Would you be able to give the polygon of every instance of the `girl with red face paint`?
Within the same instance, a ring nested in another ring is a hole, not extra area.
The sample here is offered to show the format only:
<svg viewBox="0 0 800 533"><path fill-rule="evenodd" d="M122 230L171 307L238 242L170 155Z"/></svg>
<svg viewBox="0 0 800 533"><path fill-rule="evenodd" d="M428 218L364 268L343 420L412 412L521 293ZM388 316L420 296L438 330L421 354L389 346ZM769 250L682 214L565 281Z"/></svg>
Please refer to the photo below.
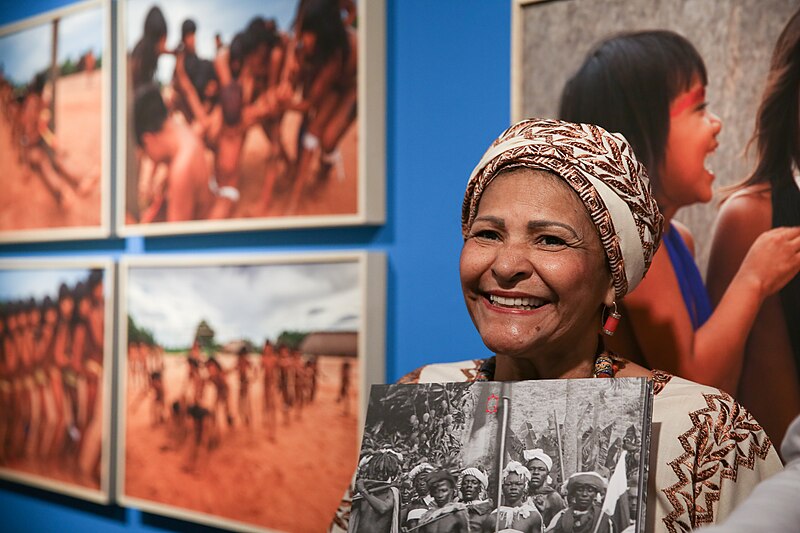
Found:
<svg viewBox="0 0 800 533"><path fill-rule="evenodd" d="M693 257L694 242L688 229L673 219L678 208L711 201L714 176L704 161L717 147L717 136L722 126L720 119L708 110L705 94L707 76L704 62L690 41L671 31L647 31L617 35L597 45L566 85L561 95L560 114L563 120L595 124L625 136L650 174L655 199L666 221L664 244L656 253L647 277L622 304L624 318L609 346L639 363L735 393L742 371L745 342L764 300L782 288L800 269L800 228L779 228L764 233L753 242L739 268L731 274L728 289L718 296L713 309Z"/></svg>

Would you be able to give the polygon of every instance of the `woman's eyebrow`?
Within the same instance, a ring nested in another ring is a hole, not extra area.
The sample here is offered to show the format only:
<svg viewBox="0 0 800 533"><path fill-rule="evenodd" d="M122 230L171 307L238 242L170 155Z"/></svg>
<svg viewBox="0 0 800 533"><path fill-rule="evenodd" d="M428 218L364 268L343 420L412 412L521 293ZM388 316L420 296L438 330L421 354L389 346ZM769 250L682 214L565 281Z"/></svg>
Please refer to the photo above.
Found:
<svg viewBox="0 0 800 533"><path fill-rule="evenodd" d="M562 222L549 220L535 220L527 222L527 229L530 231L535 231L549 228L554 226L557 227L562 228L570 233L577 238L578 234L573 227ZM500 228L506 228L505 220L500 217L490 215L476 216L476 218L473 224L478 221L491 223Z"/></svg>
<svg viewBox="0 0 800 533"><path fill-rule="evenodd" d="M544 220L534 220L527 223L528 230L539 230L548 228L554 226L562 228L566 230L571 233L574 237L578 237L577 233L573 227L567 224L558 221Z"/></svg>
<svg viewBox="0 0 800 533"><path fill-rule="evenodd" d="M477 216L472 224L479 221L484 222L488 222L503 228L505 227L505 223L504 219L499 217L489 215Z"/></svg>

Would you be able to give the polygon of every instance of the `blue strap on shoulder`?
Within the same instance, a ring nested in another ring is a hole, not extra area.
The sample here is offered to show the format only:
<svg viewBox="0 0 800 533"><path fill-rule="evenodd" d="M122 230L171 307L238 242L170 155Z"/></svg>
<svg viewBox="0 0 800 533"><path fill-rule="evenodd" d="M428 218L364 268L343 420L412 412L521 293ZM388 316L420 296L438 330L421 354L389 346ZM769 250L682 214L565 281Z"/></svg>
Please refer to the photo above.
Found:
<svg viewBox="0 0 800 533"><path fill-rule="evenodd" d="M695 331L705 323L711 314L712 310L709 296L693 257L676 228L670 224L663 241L667 249L682 295L685 304Z"/></svg>

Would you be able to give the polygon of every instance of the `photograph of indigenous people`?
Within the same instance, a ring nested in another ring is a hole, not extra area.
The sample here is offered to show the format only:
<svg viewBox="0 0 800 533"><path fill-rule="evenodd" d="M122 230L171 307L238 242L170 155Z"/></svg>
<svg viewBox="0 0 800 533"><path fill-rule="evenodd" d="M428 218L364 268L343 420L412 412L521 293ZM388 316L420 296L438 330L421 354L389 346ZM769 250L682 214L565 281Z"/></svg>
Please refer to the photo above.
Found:
<svg viewBox="0 0 800 533"><path fill-rule="evenodd" d="M442 533L513 531L526 533L557 532L619 532L632 526L631 531L643 531L644 520L629 510L643 507L629 502L646 483L647 444L650 432L648 406L653 391L643 378L612 380L550 380L509 383L468 383L404 384L372 386L348 529L349 533L411 531ZM508 398L505 414L501 401Z"/></svg>
<svg viewBox="0 0 800 533"><path fill-rule="evenodd" d="M270 2L171 1L133 0L124 3L127 112L125 186L118 192L124 195L124 223L143 233L268 227L292 222L293 217L356 215L359 195L357 117L358 14L355 0L286 0Z"/></svg>
<svg viewBox="0 0 800 533"><path fill-rule="evenodd" d="M363 334L361 262L354 259L312 262L257 263L251 260L199 265L177 260L155 265L145 259L122 265L121 303L127 326L127 345L123 348L125 392L120 406L124 411L124 449L119 461L125 469L119 487L125 503L149 511L227 527L257 527L275 531L318 533L329 524L357 465L360 403L359 337Z"/></svg>
<svg viewBox="0 0 800 533"><path fill-rule="evenodd" d="M0 477L96 501L107 501L109 488L108 409L110 370L107 377L105 369L110 363L110 345L105 328L110 312L106 295L108 291L106 269L87 266L67 267L0 263Z"/></svg>
<svg viewBox="0 0 800 533"><path fill-rule="evenodd" d="M107 129L103 125L109 106L107 56L104 52L107 39L107 12L100 2L90 2L50 13L46 21L23 22L0 29L0 184L0 240L35 240L83 237L99 237L107 235L106 198L109 186L107 176L103 171L108 155Z"/></svg>

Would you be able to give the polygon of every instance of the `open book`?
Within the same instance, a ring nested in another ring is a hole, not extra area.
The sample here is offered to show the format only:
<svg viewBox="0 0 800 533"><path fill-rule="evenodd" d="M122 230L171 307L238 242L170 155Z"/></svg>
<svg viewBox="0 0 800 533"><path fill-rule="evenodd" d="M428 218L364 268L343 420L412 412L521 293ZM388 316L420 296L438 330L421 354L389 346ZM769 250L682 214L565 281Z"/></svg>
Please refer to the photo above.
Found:
<svg viewBox="0 0 800 533"><path fill-rule="evenodd" d="M372 386L363 438L349 531L353 533L435 532L439 533L508 531L617 533L644 532L647 472L653 393L651 384L644 378L622 378L396 385Z"/></svg>

